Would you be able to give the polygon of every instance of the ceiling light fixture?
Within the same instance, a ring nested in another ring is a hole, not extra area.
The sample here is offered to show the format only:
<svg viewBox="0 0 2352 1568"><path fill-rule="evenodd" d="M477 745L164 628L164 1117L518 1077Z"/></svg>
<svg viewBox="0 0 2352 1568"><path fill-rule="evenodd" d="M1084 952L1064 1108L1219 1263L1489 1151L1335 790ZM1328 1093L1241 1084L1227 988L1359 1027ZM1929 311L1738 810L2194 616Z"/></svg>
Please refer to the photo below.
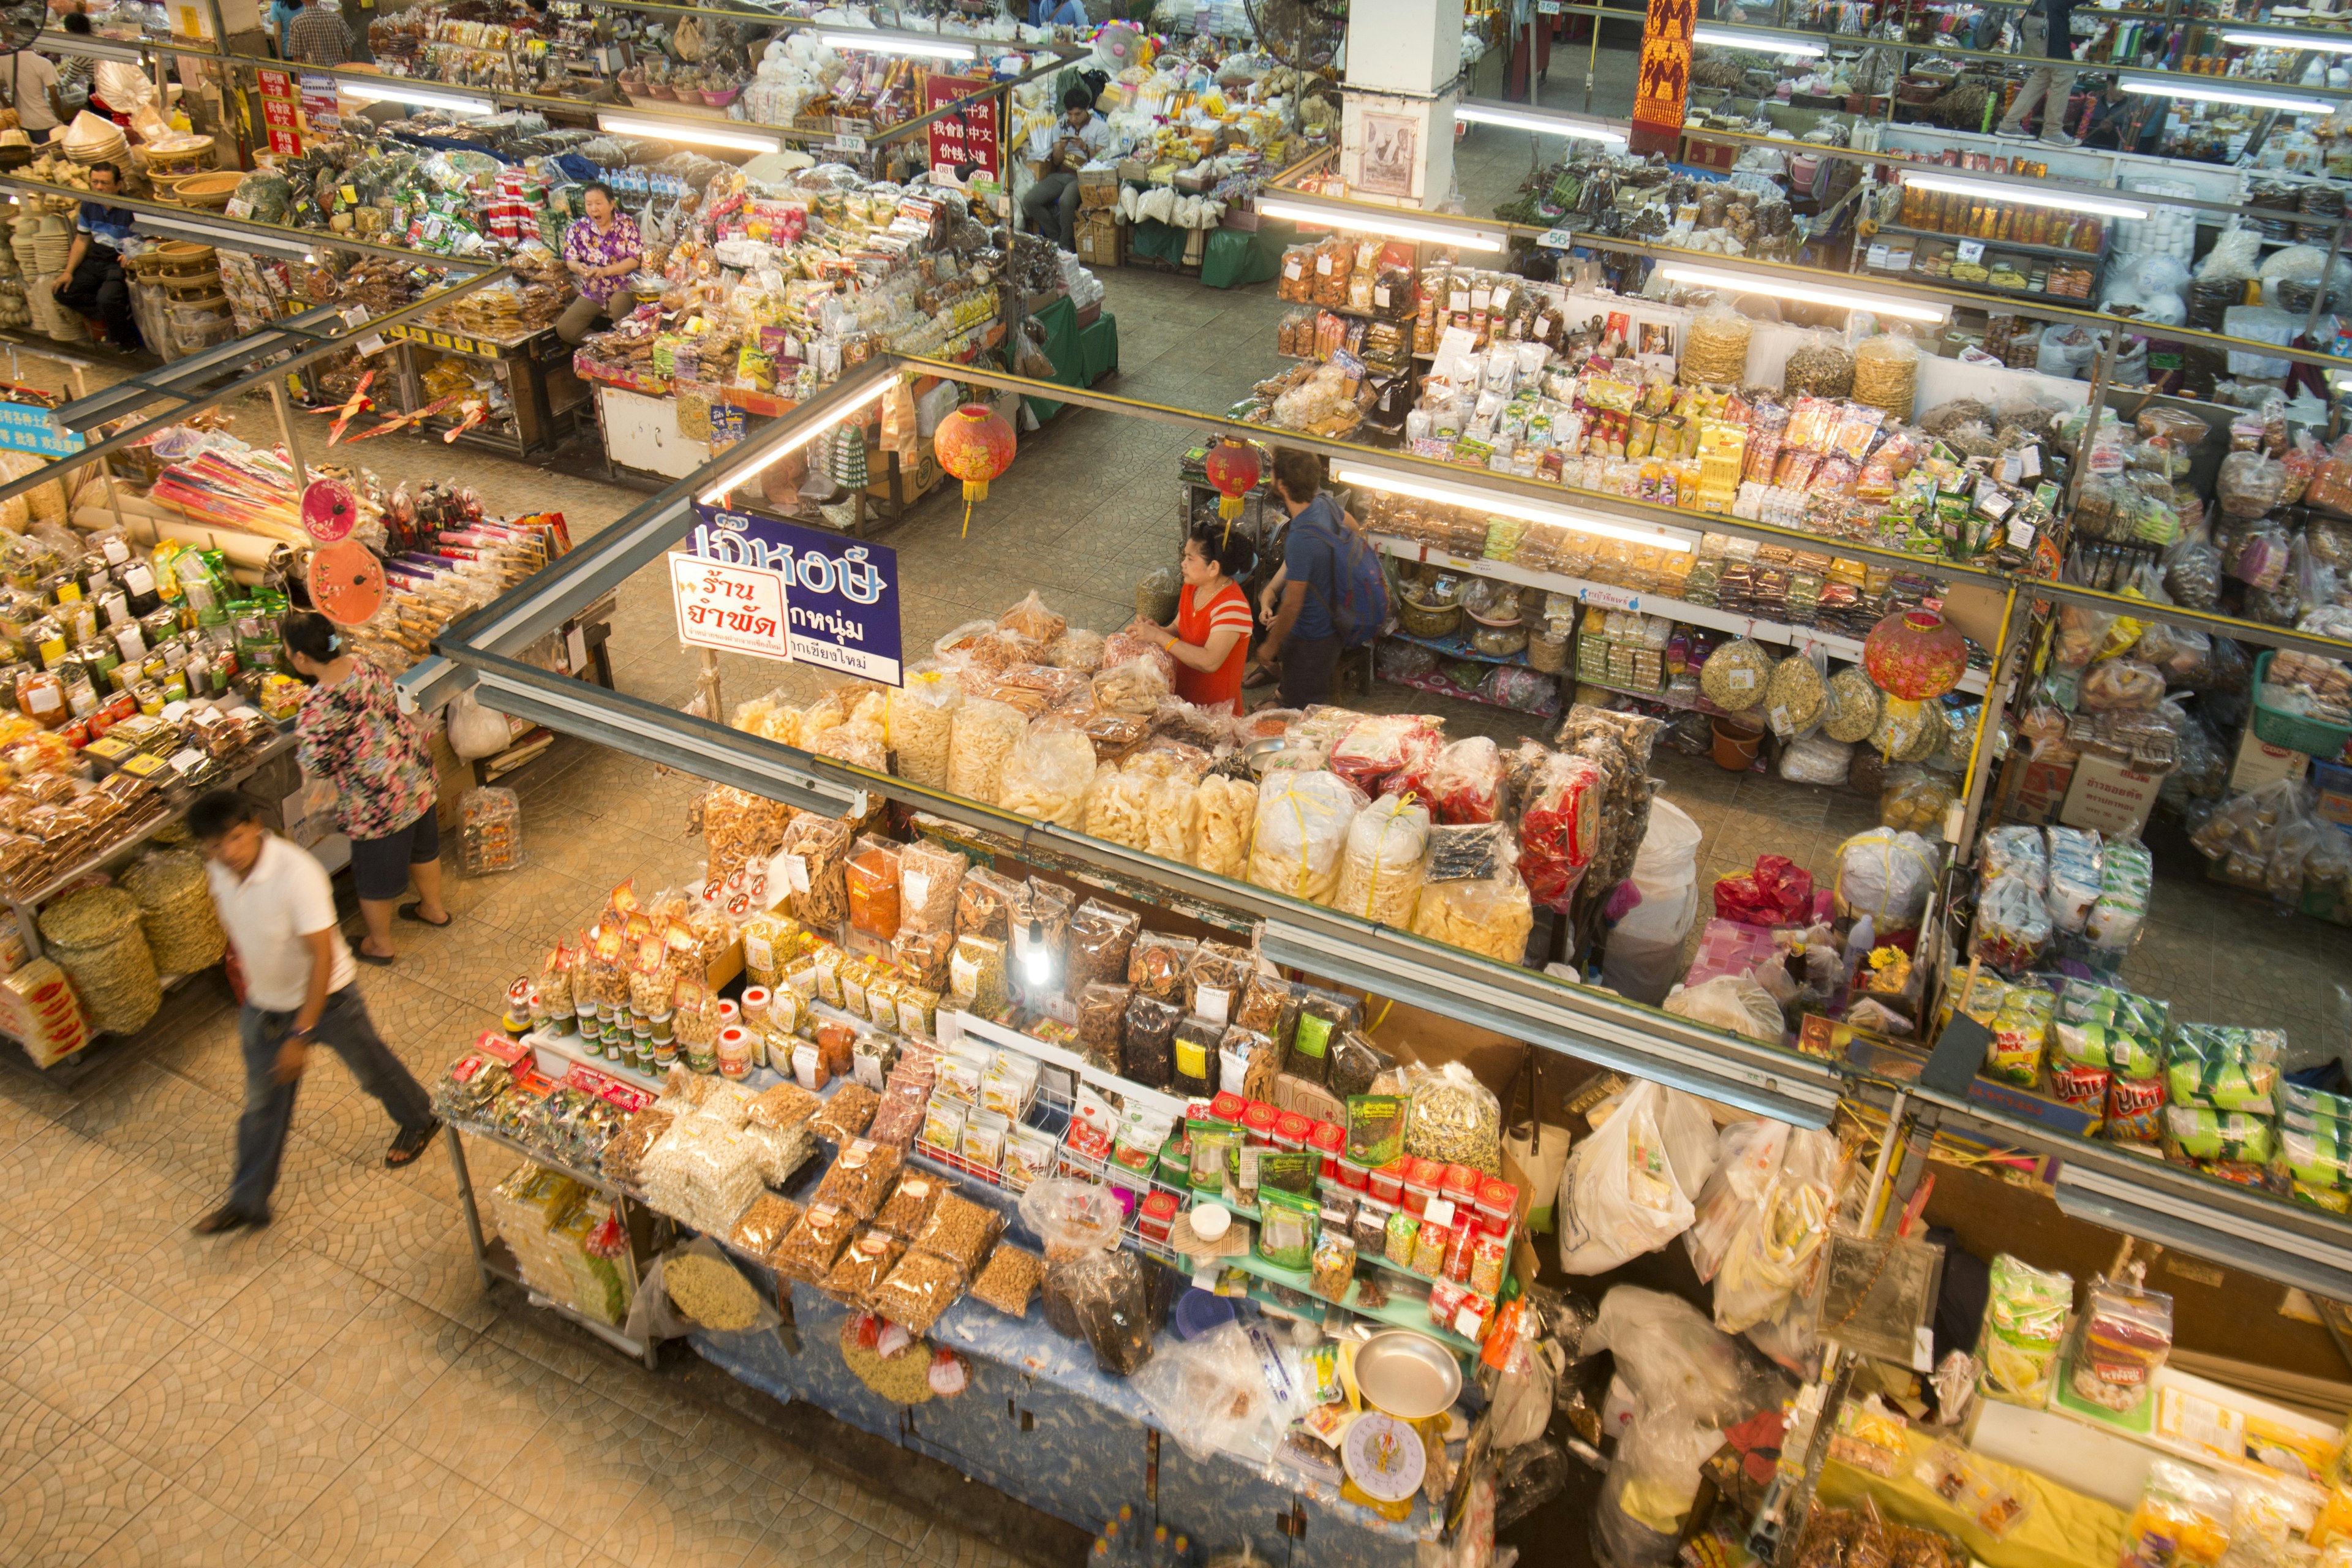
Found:
<svg viewBox="0 0 2352 1568"><path fill-rule="evenodd" d="M977 48L971 44L898 33L835 30L819 33L819 42L835 50L856 50L935 57L943 58L970 60L977 58Z"/></svg>
<svg viewBox="0 0 2352 1568"><path fill-rule="evenodd" d="M677 121L632 114L599 113L597 125L605 132L698 145L705 145L761 153L779 153L784 145L782 136L733 128L731 124L726 129L688 121Z"/></svg>
<svg viewBox="0 0 2352 1568"><path fill-rule="evenodd" d="M1454 115L1456 121L1524 130L1538 133L1613 143L1628 142L1629 132L1597 118L1465 99L1454 105Z"/></svg>
<svg viewBox="0 0 2352 1568"><path fill-rule="evenodd" d="M1418 476L1400 475L1389 469L1361 466L1341 459L1335 461L1332 477L1336 483L1362 485L1370 489L1448 505L1462 506L1539 522L1555 524L1590 535L1680 552L1691 552L1694 542L1677 534L1633 527L1474 487Z"/></svg>
<svg viewBox="0 0 2352 1568"><path fill-rule="evenodd" d="M2153 210L2148 205L2090 195L2069 184L2040 185L1971 179L1938 173L1901 171L1902 184L1916 188L2000 201L2054 207L2126 219L2146 219Z"/></svg>
<svg viewBox="0 0 2352 1568"><path fill-rule="evenodd" d="M1500 252L1507 249L1507 235L1502 232L1473 226L1455 227L1440 222L1422 222L1391 214L1390 209L1350 206L1318 202L1286 194L1279 199L1262 198L1257 205L1262 216L1354 232L1375 234L1459 249Z"/></svg>
<svg viewBox="0 0 2352 1568"><path fill-rule="evenodd" d="M1658 273L1669 279L1696 287L1771 295L1835 307L1871 310L1881 315L1929 323L1939 323L1950 318L1951 308L1945 304L1922 302L1841 288L1798 283L1775 275L1742 272L1664 260L1657 267Z"/></svg>
<svg viewBox="0 0 2352 1568"><path fill-rule="evenodd" d="M831 428L882 397L896 378L887 374L878 377L874 384L834 409L831 417L796 432L776 445L761 451L752 461L721 478L700 494L699 500L708 505L719 504L729 491L761 473L785 456L828 432Z"/></svg>
<svg viewBox="0 0 2352 1568"><path fill-rule="evenodd" d="M2295 97L2291 95L2178 83L2168 79L2126 78L2120 84L2125 90L2145 95L2226 103L2302 113L2332 114L2340 106L2331 100Z"/></svg>
<svg viewBox="0 0 2352 1568"><path fill-rule="evenodd" d="M339 77L335 81L339 94L363 101L392 101L421 108L441 110L454 114L479 116L493 113L497 110L493 100L373 81L362 82Z"/></svg>
<svg viewBox="0 0 2352 1568"><path fill-rule="evenodd" d="M1826 46L1788 40L1767 34L1721 26L1699 26L1693 28L1692 38L1693 43L1792 56L1822 57L1829 52Z"/></svg>

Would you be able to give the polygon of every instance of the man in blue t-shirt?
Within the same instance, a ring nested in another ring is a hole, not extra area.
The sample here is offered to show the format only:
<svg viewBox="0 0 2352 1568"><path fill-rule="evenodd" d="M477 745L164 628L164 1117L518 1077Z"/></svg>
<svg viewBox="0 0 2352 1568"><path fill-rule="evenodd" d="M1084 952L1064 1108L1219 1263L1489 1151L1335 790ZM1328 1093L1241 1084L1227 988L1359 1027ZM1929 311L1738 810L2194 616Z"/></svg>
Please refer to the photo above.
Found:
<svg viewBox="0 0 2352 1568"><path fill-rule="evenodd" d="M120 191L121 174L114 163L100 162L90 166L89 175L93 200L80 204L76 235L64 268L50 281L58 303L85 317L95 315L104 320L108 341L116 348L133 353L142 347L121 261L121 250L130 238L135 216L130 209L104 205L103 197Z"/></svg>
<svg viewBox="0 0 2352 1568"><path fill-rule="evenodd" d="M1339 503L1321 491L1322 464L1314 455L1292 448L1276 448L1272 461L1276 486L1291 521L1284 538L1282 569L1267 591L1268 629L1257 653L1261 664L1277 676L1280 705L1291 709L1328 701L1342 642L1331 611L1342 590L1341 552L1364 546L1353 538L1349 522Z"/></svg>

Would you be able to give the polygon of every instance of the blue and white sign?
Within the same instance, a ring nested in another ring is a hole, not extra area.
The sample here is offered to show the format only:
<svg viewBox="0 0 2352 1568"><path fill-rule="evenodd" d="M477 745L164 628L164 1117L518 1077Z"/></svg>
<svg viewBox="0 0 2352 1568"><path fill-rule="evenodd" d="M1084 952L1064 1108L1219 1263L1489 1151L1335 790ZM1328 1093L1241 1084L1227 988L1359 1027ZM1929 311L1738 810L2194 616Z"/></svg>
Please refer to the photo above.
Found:
<svg viewBox="0 0 2352 1568"><path fill-rule="evenodd" d="M790 659L891 685L903 684L900 588L895 551L826 531L698 503L689 548L692 555L724 564L774 572L782 575Z"/></svg>
<svg viewBox="0 0 2352 1568"><path fill-rule="evenodd" d="M60 434L51 425L51 410L48 406L0 400L0 447L59 458L79 452L86 442L79 434Z"/></svg>

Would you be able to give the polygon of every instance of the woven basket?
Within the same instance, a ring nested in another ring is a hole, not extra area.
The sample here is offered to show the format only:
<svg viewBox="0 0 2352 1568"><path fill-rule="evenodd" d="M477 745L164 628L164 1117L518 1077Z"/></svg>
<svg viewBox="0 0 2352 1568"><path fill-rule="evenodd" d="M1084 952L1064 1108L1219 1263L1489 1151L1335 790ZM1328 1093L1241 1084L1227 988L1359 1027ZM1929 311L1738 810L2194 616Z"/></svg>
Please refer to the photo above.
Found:
<svg viewBox="0 0 2352 1568"><path fill-rule="evenodd" d="M174 199L183 205L215 209L225 208L245 176L237 171L209 171L183 177L175 185Z"/></svg>

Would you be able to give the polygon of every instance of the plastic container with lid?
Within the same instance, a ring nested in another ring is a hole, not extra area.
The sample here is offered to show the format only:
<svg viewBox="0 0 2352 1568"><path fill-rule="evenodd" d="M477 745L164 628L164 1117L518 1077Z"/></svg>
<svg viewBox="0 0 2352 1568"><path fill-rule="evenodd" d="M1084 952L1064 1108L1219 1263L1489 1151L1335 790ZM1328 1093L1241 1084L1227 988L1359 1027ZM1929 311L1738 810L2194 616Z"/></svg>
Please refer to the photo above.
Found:
<svg viewBox="0 0 2352 1568"><path fill-rule="evenodd" d="M1272 1104L1262 1101L1251 1101L1246 1104L1241 1121L1248 1142L1263 1147L1274 1146L1276 1129L1280 1114Z"/></svg>
<svg viewBox="0 0 2352 1568"><path fill-rule="evenodd" d="M1475 1168L1465 1164L1454 1163L1444 1166L1439 1182L1443 1194L1460 1207L1475 1205L1484 1180L1484 1173Z"/></svg>
<svg viewBox="0 0 2352 1568"><path fill-rule="evenodd" d="M1312 1120L1296 1111L1279 1112L1274 1133L1274 1142L1277 1148L1292 1151L1303 1151L1314 1124Z"/></svg>
<svg viewBox="0 0 2352 1568"><path fill-rule="evenodd" d="M1496 1178L1485 1178L1480 1184L1476 1203L1481 1227L1492 1236L1502 1237L1508 1234L1517 1205L1517 1184Z"/></svg>
<svg viewBox="0 0 2352 1568"><path fill-rule="evenodd" d="M739 1010L741 1022L748 1026L764 1023L772 999L772 994L767 987L754 985L746 987L741 995Z"/></svg>
<svg viewBox="0 0 2352 1568"><path fill-rule="evenodd" d="M1409 1158L1404 1163L1402 1203L1407 1209L1417 1215L1423 1214L1433 1204L1444 1201L1434 1176L1433 1162Z"/></svg>
<svg viewBox="0 0 2352 1568"><path fill-rule="evenodd" d="M1144 1240L1164 1244L1168 1242L1180 1203L1175 1194L1165 1191L1154 1191L1142 1198L1138 1223L1139 1233Z"/></svg>
<svg viewBox="0 0 2352 1568"><path fill-rule="evenodd" d="M1369 1189L1370 1168L1342 1157L1337 1163L1337 1177L1343 1187L1355 1193L1363 1193Z"/></svg>
<svg viewBox="0 0 2352 1568"><path fill-rule="evenodd" d="M1241 1095L1226 1089L1216 1094L1210 1103L1207 1114L1210 1119L1231 1123L1239 1123L1249 1102Z"/></svg>
<svg viewBox="0 0 2352 1568"><path fill-rule="evenodd" d="M718 1070L722 1077L740 1080L747 1076L751 1067L751 1037L749 1031L739 1026L723 1028L718 1037L717 1050Z"/></svg>
<svg viewBox="0 0 2352 1568"><path fill-rule="evenodd" d="M1389 1164L1370 1170L1367 1174L1368 1189L1373 1199L1392 1205L1402 1202L1404 1175L1402 1162L1393 1162Z"/></svg>
<svg viewBox="0 0 2352 1568"><path fill-rule="evenodd" d="M1444 1199L1437 1198L1429 1202L1422 1215L1412 1265L1413 1271L1430 1279L1442 1279L1453 1233L1453 1205Z"/></svg>
<svg viewBox="0 0 2352 1568"><path fill-rule="evenodd" d="M1307 1134L1307 1144L1319 1156L1319 1174L1336 1182L1340 1179L1340 1151L1345 1147L1345 1132L1338 1124L1323 1121L1312 1122Z"/></svg>
<svg viewBox="0 0 2352 1568"><path fill-rule="evenodd" d="M722 998L718 1002L719 1025L721 1029L741 1023L740 1005L732 998Z"/></svg>

